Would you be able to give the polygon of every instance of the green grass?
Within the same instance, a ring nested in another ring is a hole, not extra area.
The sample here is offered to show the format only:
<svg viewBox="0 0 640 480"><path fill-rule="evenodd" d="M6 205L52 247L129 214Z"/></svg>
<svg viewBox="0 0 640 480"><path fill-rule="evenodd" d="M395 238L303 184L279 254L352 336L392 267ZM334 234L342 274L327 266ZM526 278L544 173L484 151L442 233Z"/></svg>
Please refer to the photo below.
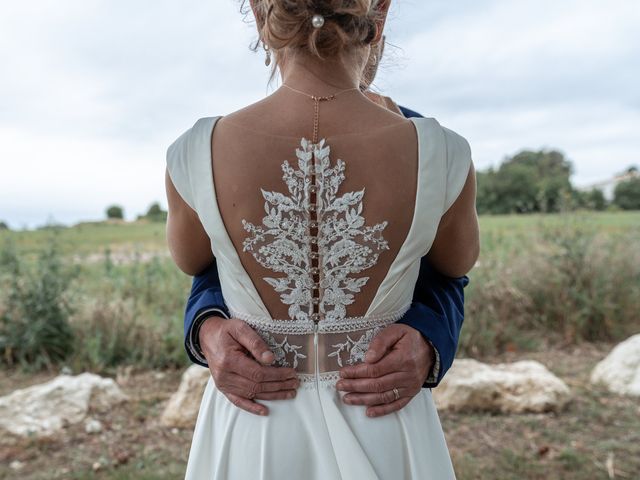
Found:
<svg viewBox="0 0 640 480"><path fill-rule="evenodd" d="M39 251L50 241L52 230L57 233L63 253L83 254L102 253L105 249L133 251L137 249L144 251L160 251L166 249L165 223L140 222L89 222L66 228L56 228L26 231L0 231L0 244L9 237L17 242L23 252L29 254Z"/></svg>
<svg viewBox="0 0 640 480"><path fill-rule="evenodd" d="M505 249L503 254L515 251L530 243L541 227L564 226L568 220L584 224L610 234L617 234L632 231L640 233L640 211L621 211L619 212L576 212L568 214L486 215L479 216L483 254L493 253L498 249ZM165 225L161 223L137 222L89 222L73 227L57 229L64 253L102 253L107 248L114 250L124 249L150 251L161 251L166 249ZM7 236L15 239L25 253L32 253L42 248L49 240L51 232L46 229L33 231L0 231L0 244Z"/></svg>
<svg viewBox="0 0 640 480"><path fill-rule="evenodd" d="M487 215L480 217L481 253L477 264L469 274L470 284L465 290L465 321L460 338L460 355L489 355L505 351L536 351L548 343L569 344L592 339L616 341L640 330L640 225L640 212L576 212L563 214ZM35 272L43 266L36 264L38 255L54 238L59 245L60 254L80 268L79 276L69 285L64 297L74 305L74 313L69 320L77 337L77 351L68 362L72 365L84 365L99 372L128 362L151 369L187 363L182 343L182 317L191 279L178 270L168 255L164 223L99 222L52 230L0 232L0 317L7 306L7 297L11 289L11 275L1 274L9 240L17 246L19 258Z"/></svg>

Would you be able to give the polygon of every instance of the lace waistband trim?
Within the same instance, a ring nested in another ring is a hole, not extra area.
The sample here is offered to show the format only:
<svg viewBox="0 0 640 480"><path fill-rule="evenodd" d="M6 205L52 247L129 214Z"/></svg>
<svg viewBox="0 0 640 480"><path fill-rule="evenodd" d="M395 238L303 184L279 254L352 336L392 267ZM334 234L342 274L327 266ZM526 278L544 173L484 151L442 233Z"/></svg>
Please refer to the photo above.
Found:
<svg viewBox="0 0 640 480"><path fill-rule="evenodd" d="M340 377L339 371L331 371L329 372L324 372L317 375L317 387L328 388L335 388L335 386ZM297 375L300 381L300 389L308 390L316 388L316 374L298 373Z"/></svg>
<svg viewBox="0 0 640 480"><path fill-rule="evenodd" d="M398 320L403 316L410 307L410 303L399 309L382 315L351 317L347 317L336 319L321 319L318 323L318 333L344 333L381 326L385 326ZM314 333L314 322L310 320L280 319L272 319L268 317L251 315L229 308L231 316L242 320L255 328L277 334L310 334Z"/></svg>

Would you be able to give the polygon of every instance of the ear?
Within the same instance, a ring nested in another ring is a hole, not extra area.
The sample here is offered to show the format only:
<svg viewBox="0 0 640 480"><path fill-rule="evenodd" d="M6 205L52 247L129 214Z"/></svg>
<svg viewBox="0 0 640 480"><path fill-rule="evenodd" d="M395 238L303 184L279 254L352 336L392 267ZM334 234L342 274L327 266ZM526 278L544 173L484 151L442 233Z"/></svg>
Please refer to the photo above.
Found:
<svg viewBox="0 0 640 480"><path fill-rule="evenodd" d="M383 34L383 30L385 25L388 12L390 6L391 0L380 0L375 8L379 12L380 20L376 21L376 35L372 41L372 45L378 43L381 39Z"/></svg>

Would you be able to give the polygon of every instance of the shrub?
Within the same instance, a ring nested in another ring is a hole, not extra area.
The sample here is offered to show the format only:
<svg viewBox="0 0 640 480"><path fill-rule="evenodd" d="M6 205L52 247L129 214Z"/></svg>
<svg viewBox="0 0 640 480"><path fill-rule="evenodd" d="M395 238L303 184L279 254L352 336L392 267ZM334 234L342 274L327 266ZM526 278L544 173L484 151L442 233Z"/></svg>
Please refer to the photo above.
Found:
<svg viewBox="0 0 640 480"><path fill-rule="evenodd" d="M117 205L112 205L106 209L106 215L108 219L123 219L124 217L124 212L123 208Z"/></svg>
<svg viewBox="0 0 640 480"><path fill-rule="evenodd" d="M1 256L2 260L0 264L3 285L7 286L6 290L5 306L0 315L0 362L10 366L17 364L26 369L34 369L51 368L56 364L64 360L73 352L74 336L68 320L73 310L66 296L69 285L77 273L77 269L64 268L56 239L52 237L47 247L40 252L37 258L37 263L30 265L21 260L15 245L6 244Z"/></svg>
<svg viewBox="0 0 640 480"><path fill-rule="evenodd" d="M638 313L640 309L640 240L637 228L620 231L607 231L589 221L594 214L567 213L541 219L537 225L532 221L525 238L520 238L517 252L508 252L508 242L516 232L487 236L477 267L469 273L470 283L466 290L465 320L461 334L461 350L471 355L490 354L512 349L525 350L543 347L544 343L565 345L588 341L619 341L638 331Z"/></svg>
<svg viewBox="0 0 640 480"><path fill-rule="evenodd" d="M614 191L614 203L624 210L636 210L640 209L640 176L628 179L617 184Z"/></svg>
<svg viewBox="0 0 640 480"><path fill-rule="evenodd" d="M160 368L182 366L188 363L183 345L182 330L182 314L189 283L188 277L178 271L170 260L162 259L156 255L148 258L136 250L133 260L114 264L109 248L104 252L104 263L87 269L85 275L92 280L79 287L84 300L71 320L79 348L70 362L75 367L89 368L95 371L107 371L119 365L130 364L145 368Z"/></svg>
<svg viewBox="0 0 640 480"><path fill-rule="evenodd" d="M146 219L153 222L166 222L167 216L167 211L162 209L159 203L155 202L151 204L146 214L138 217L141 218Z"/></svg>

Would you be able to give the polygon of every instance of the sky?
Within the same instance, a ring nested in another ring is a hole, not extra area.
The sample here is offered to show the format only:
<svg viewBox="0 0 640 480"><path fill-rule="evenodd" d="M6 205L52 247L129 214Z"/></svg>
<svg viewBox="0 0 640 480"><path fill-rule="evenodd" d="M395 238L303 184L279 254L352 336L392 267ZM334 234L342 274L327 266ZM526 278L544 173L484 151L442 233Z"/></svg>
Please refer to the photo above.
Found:
<svg viewBox="0 0 640 480"><path fill-rule="evenodd" d="M34 0L27 2L0 0L0 219L13 228L32 228L50 222L72 224L79 221L103 219L108 205L122 204L127 219L133 219L158 200L165 207L164 176L166 147L200 117L229 114L272 93L281 83L268 84L269 69L264 65L264 52L249 50L257 35L254 22L240 14L240 0L135 0ZM564 152L574 165L572 182L579 187L609 178L632 165L640 165L640 9L637 0L457 0L393 0L385 28L388 43L374 85L378 91L462 134L470 143L476 170L496 166L522 149L556 148Z"/></svg>

